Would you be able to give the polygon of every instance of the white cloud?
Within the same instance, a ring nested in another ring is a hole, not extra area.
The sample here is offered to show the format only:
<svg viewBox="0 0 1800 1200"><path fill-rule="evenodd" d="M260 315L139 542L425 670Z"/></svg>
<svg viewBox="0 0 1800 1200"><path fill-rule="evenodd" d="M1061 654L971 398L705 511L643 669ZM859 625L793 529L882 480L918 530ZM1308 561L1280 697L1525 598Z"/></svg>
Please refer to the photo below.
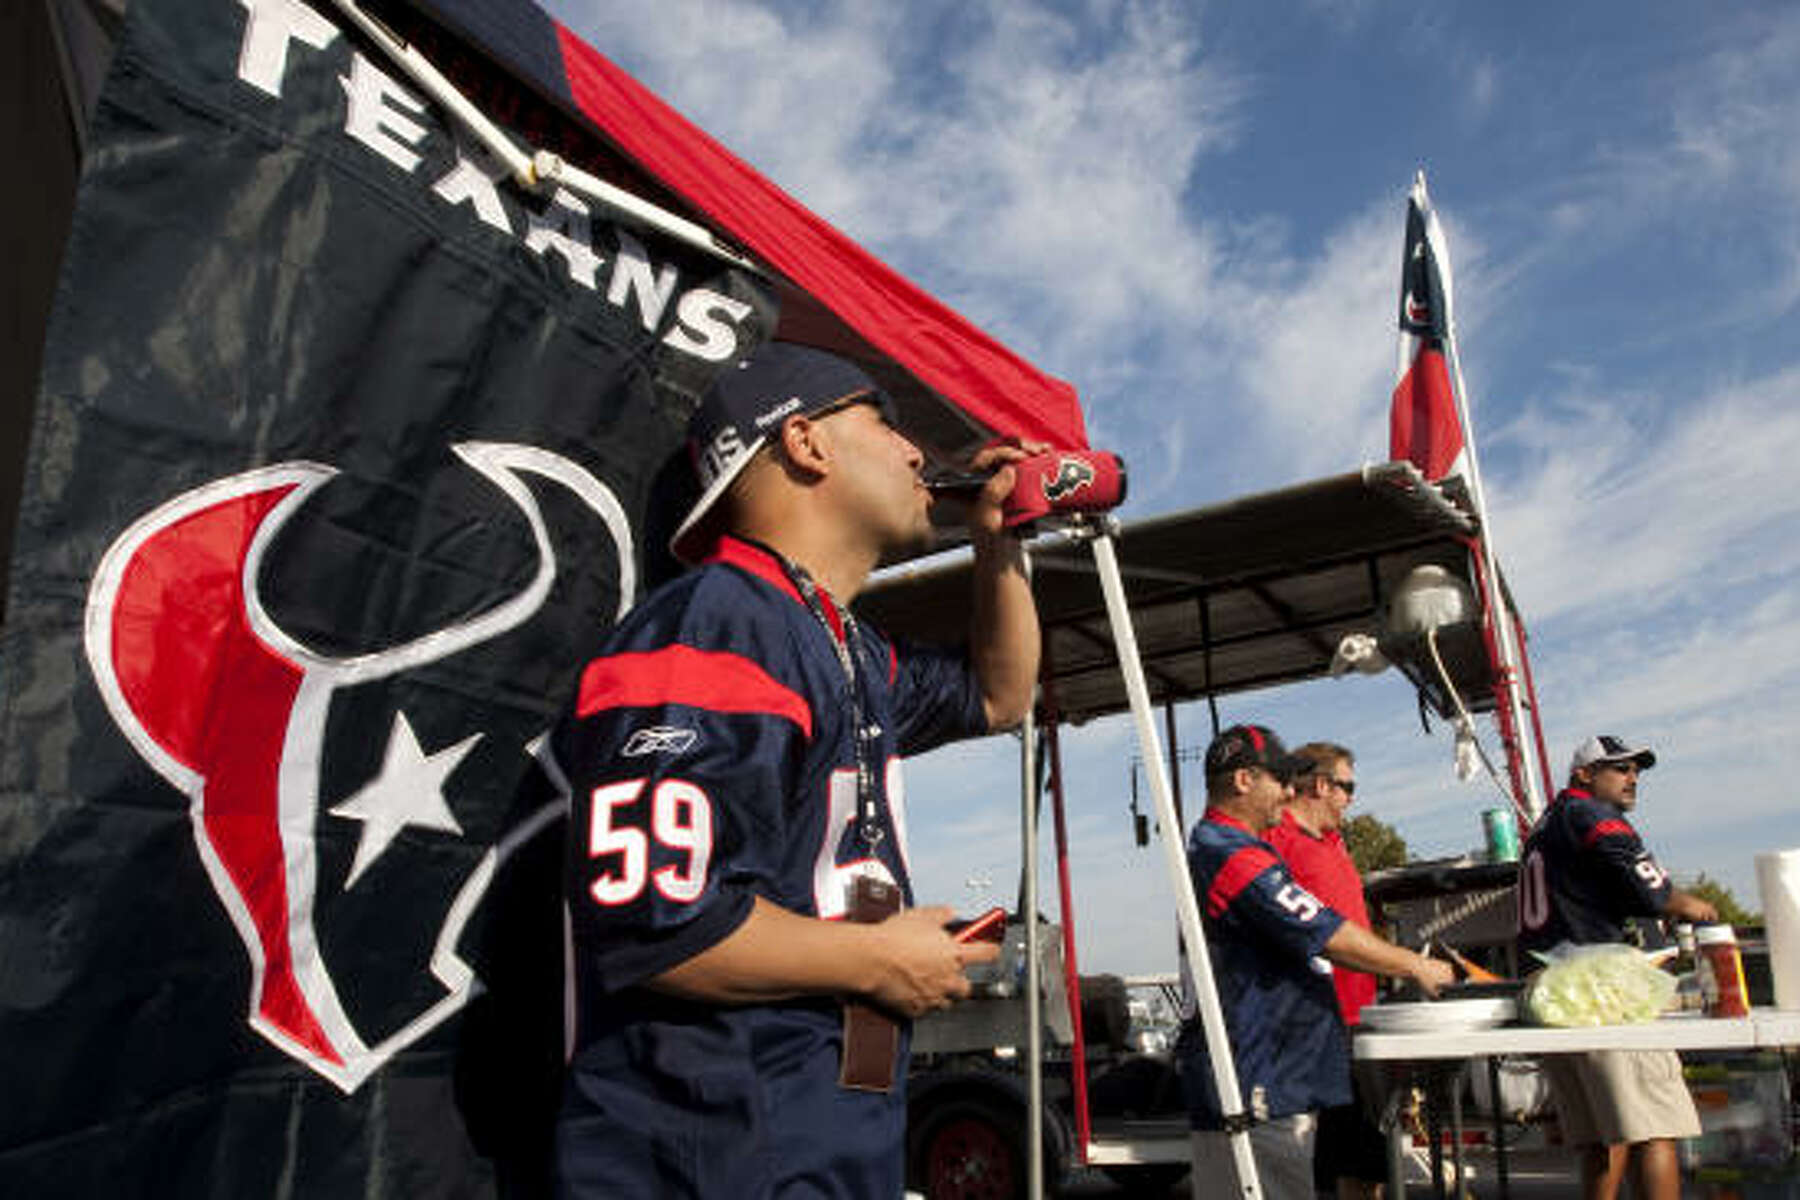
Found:
<svg viewBox="0 0 1800 1200"><path fill-rule="evenodd" d="M1493 111L1499 99L1501 81L1499 69L1492 59L1484 57L1473 64L1468 71L1467 101L1475 116L1485 116Z"/></svg>
<svg viewBox="0 0 1800 1200"><path fill-rule="evenodd" d="M1800 54L1800 11L1778 6L1719 23L1699 42L1702 52L1633 80L1638 111L1659 115L1647 128L1601 128L1591 160L1545 181L1550 198L1538 203L1552 218L1546 228L1559 236L1520 251L1542 263L1589 261L1606 253L1644 254L1639 238L1656 239L1656 258L1705 253L1733 274L1727 285L1709 276L1678 319L1687 325L1726 327L1788 313L1800 300L1800 146L1792 132L1800 123L1800 91L1794 87L1793 63Z"/></svg>
<svg viewBox="0 0 1800 1200"><path fill-rule="evenodd" d="M557 6L569 24L798 198L1045 369L1078 381L1096 443L1146 451L1132 482L1137 503L1178 491L1196 478L1183 449L1199 408L1211 416L1245 407L1228 379L1246 313L1287 271L1264 223L1226 229L1184 210L1184 193L1205 155L1230 146L1244 119L1249 85L1227 66L1201 56L1195 10L1172 0L1100 0L1074 11L1018 0L982 6L850 4L786 18L776 6L735 0L605 4L571 0Z"/></svg>
<svg viewBox="0 0 1800 1200"><path fill-rule="evenodd" d="M864 153L863 143L896 84L882 48L905 24L901 9L871 4L845 6L823 21L786 16L774 5L735 0L628 0L624 4L577 0L556 5L562 19L600 50L638 76L684 114L806 204L841 221L867 185L851 167Z"/></svg>
<svg viewBox="0 0 1800 1200"><path fill-rule="evenodd" d="M1365 212L1327 239L1320 260L1299 266L1292 281L1273 281L1239 312L1235 330L1241 340L1240 392L1265 414L1270 438L1284 447L1286 476L1303 478L1346 469L1361 461L1384 461L1388 455L1386 408L1396 372L1397 335L1395 325L1401 242L1398 204L1386 203Z"/></svg>
<svg viewBox="0 0 1800 1200"><path fill-rule="evenodd" d="M1800 541L1790 534L1800 516L1800 489L1793 486L1793 464L1800 459L1800 366L1677 406L1684 398L1635 395L1579 395L1553 408L1533 408L1501 433L1523 452L1524 475L1488 481L1499 545L1524 608L1538 627L1558 617L1613 623L1622 610L1639 613L1689 606L1704 614L1737 587L1763 587L1800 569Z"/></svg>
<svg viewBox="0 0 1800 1200"><path fill-rule="evenodd" d="M961 14L958 45L930 45L935 27L958 21L957 6L848 5L785 21L771 5L725 0L640 3L560 5L571 24L824 216L896 257L947 264L958 288L1007 291L989 310L1062 320L1071 307L1100 330L1129 319L1148 300L1191 307L1191 279L1206 270L1206 251L1181 214L1181 191L1201 149L1229 141L1239 87L1198 61L1195 27L1186 7L1167 3L1106 4L1077 18L1020 0ZM929 75L898 72L889 63L931 50ZM1036 287L1036 303L1020 303L1020 294Z"/></svg>

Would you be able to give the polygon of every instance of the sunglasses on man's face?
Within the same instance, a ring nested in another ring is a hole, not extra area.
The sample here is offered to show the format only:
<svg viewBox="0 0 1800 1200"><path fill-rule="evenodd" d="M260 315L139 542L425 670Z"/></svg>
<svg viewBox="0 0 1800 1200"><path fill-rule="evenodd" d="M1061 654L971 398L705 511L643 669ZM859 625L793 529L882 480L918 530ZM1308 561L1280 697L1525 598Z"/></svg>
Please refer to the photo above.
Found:
<svg viewBox="0 0 1800 1200"><path fill-rule="evenodd" d="M1622 774L1635 774L1639 772L1639 764L1634 761L1626 761L1622 762L1607 762L1600 764L1603 768L1616 771Z"/></svg>

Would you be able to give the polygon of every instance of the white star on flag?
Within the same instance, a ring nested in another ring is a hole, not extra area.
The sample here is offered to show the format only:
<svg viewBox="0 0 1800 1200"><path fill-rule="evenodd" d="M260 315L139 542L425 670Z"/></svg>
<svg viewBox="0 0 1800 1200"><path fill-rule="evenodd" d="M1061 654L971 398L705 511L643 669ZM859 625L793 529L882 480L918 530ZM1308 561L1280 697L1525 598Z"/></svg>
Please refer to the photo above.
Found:
<svg viewBox="0 0 1800 1200"><path fill-rule="evenodd" d="M348 891L408 824L461 835L462 830L443 797L443 783L482 735L478 732L429 756L425 754L403 713L397 713L380 771L365 787L329 810L332 815L365 822L345 886Z"/></svg>

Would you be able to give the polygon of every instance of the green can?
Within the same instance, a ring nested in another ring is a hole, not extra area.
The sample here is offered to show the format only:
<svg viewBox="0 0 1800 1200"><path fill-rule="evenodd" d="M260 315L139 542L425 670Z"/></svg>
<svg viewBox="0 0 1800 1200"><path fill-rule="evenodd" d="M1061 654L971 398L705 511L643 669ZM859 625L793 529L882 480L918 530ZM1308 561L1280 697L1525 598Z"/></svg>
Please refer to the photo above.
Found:
<svg viewBox="0 0 1800 1200"><path fill-rule="evenodd" d="M1488 857L1493 862L1516 862L1520 855L1520 846L1517 822L1511 809L1494 808L1483 811L1483 821Z"/></svg>

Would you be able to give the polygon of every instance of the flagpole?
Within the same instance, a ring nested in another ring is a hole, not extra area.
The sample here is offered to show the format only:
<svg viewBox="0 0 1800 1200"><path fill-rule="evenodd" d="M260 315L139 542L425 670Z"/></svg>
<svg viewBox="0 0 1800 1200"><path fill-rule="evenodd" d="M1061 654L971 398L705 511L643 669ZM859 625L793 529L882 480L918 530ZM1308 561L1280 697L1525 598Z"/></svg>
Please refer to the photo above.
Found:
<svg viewBox="0 0 1800 1200"><path fill-rule="evenodd" d="M1470 494L1479 528L1478 544L1483 560L1483 581L1489 619L1500 661L1501 688L1511 733L1509 749L1516 771L1525 817L1534 822L1546 806L1546 781L1539 777L1537 758L1528 753L1524 742L1526 730L1537 726L1527 723L1520 688L1522 656L1511 611L1500 576L1494 534L1485 499L1468 400L1457 346L1453 275L1435 209L1430 203L1425 174L1421 167L1415 181L1425 215L1428 243L1445 249L1437 266L1444 280L1445 353L1451 370L1453 398L1463 437Z"/></svg>

